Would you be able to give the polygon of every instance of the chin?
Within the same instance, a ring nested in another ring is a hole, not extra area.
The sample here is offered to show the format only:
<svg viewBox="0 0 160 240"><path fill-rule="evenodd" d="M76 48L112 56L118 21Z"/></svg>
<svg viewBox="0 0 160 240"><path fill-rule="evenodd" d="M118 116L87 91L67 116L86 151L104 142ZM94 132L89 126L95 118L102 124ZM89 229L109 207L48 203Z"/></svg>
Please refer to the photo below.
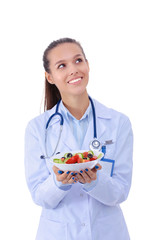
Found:
<svg viewBox="0 0 160 240"><path fill-rule="evenodd" d="M84 89L78 89L71 93L74 95L77 96L82 96L87 94L87 89L86 88Z"/></svg>

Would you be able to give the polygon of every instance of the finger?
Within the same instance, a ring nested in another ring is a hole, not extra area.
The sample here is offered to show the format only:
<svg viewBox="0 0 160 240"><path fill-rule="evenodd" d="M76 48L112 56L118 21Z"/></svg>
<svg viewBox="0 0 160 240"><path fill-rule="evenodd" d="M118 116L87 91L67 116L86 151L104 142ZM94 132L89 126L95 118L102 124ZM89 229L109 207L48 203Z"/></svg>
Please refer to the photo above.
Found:
<svg viewBox="0 0 160 240"><path fill-rule="evenodd" d="M79 182L84 184L85 182L84 178L83 177L79 172L77 176L77 181L79 181Z"/></svg>
<svg viewBox="0 0 160 240"><path fill-rule="evenodd" d="M77 182L77 178L76 177L72 175L70 179L69 179L67 183L69 184L73 184Z"/></svg>
<svg viewBox="0 0 160 240"><path fill-rule="evenodd" d="M85 182L86 183L90 183L92 181L88 174L87 174L85 170L81 170L80 173L82 176Z"/></svg>
<svg viewBox="0 0 160 240"><path fill-rule="evenodd" d="M102 167L99 163L98 164L97 163L95 167L97 170L101 170L102 168Z"/></svg>
<svg viewBox="0 0 160 240"><path fill-rule="evenodd" d="M76 180L76 177L75 177L77 174L76 172L76 174L73 172L68 172L70 171L63 173L67 175L66 176L62 181L63 184L69 184L71 181L71 183L74 182L69 180L73 179L71 180ZM74 176L74 179L71 178L73 178Z"/></svg>
<svg viewBox="0 0 160 240"><path fill-rule="evenodd" d="M68 184L68 182L71 178L73 175L73 173L68 171L69 172L64 173L67 174L64 176L66 177L61 180L63 184Z"/></svg>
<svg viewBox="0 0 160 240"><path fill-rule="evenodd" d="M86 168L85 171L87 175L88 175L91 180L96 180L97 179L97 175L96 172L98 171L93 171L92 169L88 168Z"/></svg>
<svg viewBox="0 0 160 240"><path fill-rule="evenodd" d="M71 171L66 171L64 172L62 171L58 168L54 166L53 165L53 170L56 176L57 181L62 181L60 182L64 181L70 172Z"/></svg>
<svg viewBox="0 0 160 240"><path fill-rule="evenodd" d="M97 170L101 170L102 168L102 167L99 163L97 164L96 165L92 170L93 172L97 172Z"/></svg>
<svg viewBox="0 0 160 240"><path fill-rule="evenodd" d="M77 178L70 173L66 178L67 179L65 179L61 182L64 184L72 184L77 182Z"/></svg>
<svg viewBox="0 0 160 240"><path fill-rule="evenodd" d="M52 167L54 168L52 168L55 174L58 175L64 173L64 172L55 166Z"/></svg>
<svg viewBox="0 0 160 240"><path fill-rule="evenodd" d="M52 168L56 176L57 181L61 181L66 177L62 174L64 174L64 172L58 168L54 166L52 167L54 168Z"/></svg>
<svg viewBox="0 0 160 240"><path fill-rule="evenodd" d="M55 166L52 167L52 168L55 174L58 174L58 170L61 170Z"/></svg>

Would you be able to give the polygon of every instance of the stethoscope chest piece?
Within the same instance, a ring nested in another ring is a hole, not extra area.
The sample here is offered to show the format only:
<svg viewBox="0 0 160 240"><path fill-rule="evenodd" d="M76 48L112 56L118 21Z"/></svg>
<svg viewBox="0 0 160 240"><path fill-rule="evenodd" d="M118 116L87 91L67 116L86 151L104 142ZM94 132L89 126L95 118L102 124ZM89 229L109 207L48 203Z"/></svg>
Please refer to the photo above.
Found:
<svg viewBox="0 0 160 240"><path fill-rule="evenodd" d="M94 139L91 141L89 146L92 151L95 150L100 151L102 146L101 145L100 141L95 138L96 139Z"/></svg>

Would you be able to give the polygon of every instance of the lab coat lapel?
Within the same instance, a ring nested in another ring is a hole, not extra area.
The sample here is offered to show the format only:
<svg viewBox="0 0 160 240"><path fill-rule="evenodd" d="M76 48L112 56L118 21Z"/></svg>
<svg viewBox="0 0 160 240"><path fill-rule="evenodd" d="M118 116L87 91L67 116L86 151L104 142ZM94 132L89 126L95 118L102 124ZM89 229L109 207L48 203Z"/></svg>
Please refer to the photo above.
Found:
<svg viewBox="0 0 160 240"><path fill-rule="evenodd" d="M92 122L90 123L89 123L87 131L85 136L84 139L81 149L84 150L88 150L89 149L89 145L90 143L93 139L93 122Z"/></svg>
<svg viewBox="0 0 160 240"><path fill-rule="evenodd" d="M101 140L101 138L106 131L107 126L106 125L105 121L102 120L105 119L111 119L110 110L101 104L97 101L93 100L94 101L94 105L96 114L96 122L97 136L98 140L102 141ZM88 129L85 136L82 146L82 149L86 150L89 149L89 145L92 140L93 140L94 136L93 137L94 133L93 118L92 116L92 120L89 123Z"/></svg>
<svg viewBox="0 0 160 240"><path fill-rule="evenodd" d="M94 136L94 132L93 119L91 123L90 121L85 137L82 145L82 149L87 150L89 149L90 142L92 141L94 137L93 134ZM102 122L100 118L96 117L96 121L97 137L99 141L101 137L102 136L106 129L106 127L104 123Z"/></svg>
<svg viewBox="0 0 160 240"><path fill-rule="evenodd" d="M73 135L69 125L65 120L64 123L62 132L61 139L61 140L63 143L64 144L71 150L75 150L79 148L75 138Z"/></svg>
<svg viewBox="0 0 160 240"><path fill-rule="evenodd" d="M102 104L97 101L94 100L94 104L96 113L96 121L97 133L97 137L100 141L104 133L106 133L106 131L108 127L107 125L108 125L106 120L110 120L111 118L111 110Z"/></svg>
<svg viewBox="0 0 160 240"><path fill-rule="evenodd" d="M101 118L97 117L96 120L97 125L96 123L97 127L97 137L99 141L104 133L105 133L106 129L106 123L105 125Z"/></svg>
<svg viewBox="0 0 160 240"><path fill-rule="evenodd" d="M56 152L60 151L61 153L67 146L67 149L72 150L76 149L75 150L79 148L77 143L73 135L69 125L65 119L64 120L63 127L59 143ZM49 130L51 135L51 142L52 142L50 147L55 146L57 143L59 137L60 129L60 121L59 117L55 116L53 120L51 122L49 126L50 129ZM51 115L47 117L49 118L55 111L55 108L53 108L50 114Z"/></svg>
<svg viewBox="0 0 160 240"><path fill-rule="evenodd" d="M64 145L70 150L78 149L78 146L76 141L74 137L70 128L69 124L64 120L63 128L62 131L60 140L57 150L62 151L63 151ZM56 138L55 142L58 141L59 134L60 130L60 123L59 121L54 124L53 129L54 138Z"/></svg>

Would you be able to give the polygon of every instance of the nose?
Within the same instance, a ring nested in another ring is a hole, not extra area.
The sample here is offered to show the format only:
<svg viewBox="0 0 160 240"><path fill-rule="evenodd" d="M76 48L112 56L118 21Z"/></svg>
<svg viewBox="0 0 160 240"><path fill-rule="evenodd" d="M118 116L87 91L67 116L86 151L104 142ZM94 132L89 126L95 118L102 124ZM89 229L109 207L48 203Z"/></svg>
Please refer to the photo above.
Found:
<svg viewBox="0 0 160 240"><path fill-rule="evenodd" d="M76 66L72 64L71 66L70 64L69 70L69 74L70 76L74 76L74 75L78 74L78 70Z"/></svg>

